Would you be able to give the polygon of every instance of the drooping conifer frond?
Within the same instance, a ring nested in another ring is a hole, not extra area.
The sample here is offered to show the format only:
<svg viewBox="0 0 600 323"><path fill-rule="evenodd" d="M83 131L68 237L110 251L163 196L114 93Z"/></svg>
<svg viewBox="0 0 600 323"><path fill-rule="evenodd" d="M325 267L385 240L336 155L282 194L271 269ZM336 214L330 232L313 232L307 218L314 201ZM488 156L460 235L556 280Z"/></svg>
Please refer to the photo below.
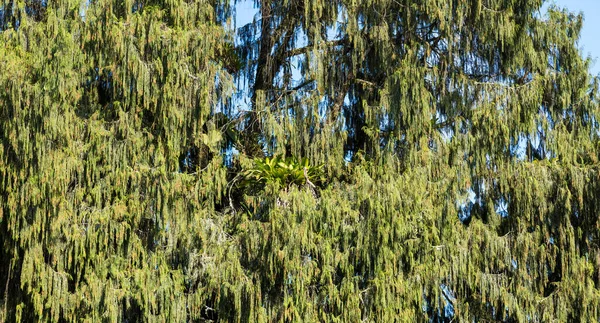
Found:
<svg viewBox="0 0 600 323"><path fill-rule="evenodd" d="M434 1L398 0L348 1L257 0L254 23L232 30L232 3L215 1L5 1L0 3L0 280L2 321L183 322L207 320L232 322L555 321L597 321L600 316L600 177L598 159L598 81L576 47L583 18L555 7L541 15L543 1L473 0ZM248 111L237 109L235 92L248 91Z"/></svg>

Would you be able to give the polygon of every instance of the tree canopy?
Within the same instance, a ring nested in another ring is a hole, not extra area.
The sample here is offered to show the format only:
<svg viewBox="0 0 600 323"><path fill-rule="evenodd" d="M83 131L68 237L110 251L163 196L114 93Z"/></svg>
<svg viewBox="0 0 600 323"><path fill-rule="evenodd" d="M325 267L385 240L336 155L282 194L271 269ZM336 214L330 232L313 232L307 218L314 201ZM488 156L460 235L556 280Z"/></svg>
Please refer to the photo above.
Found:
<svg viewBox="0 0 600 323"><path fill-rule="evenodd" d="M216 0L1 0L0 9L0 290L3 294L0 321L173 322L221 321L232 322L383 322L505 321L509 322L596 321L600 320L600 194L598 78L589 74L590 61L577 50L583 17L553 6L543 13L544 0L254 0L257 14L251 24L236 26L235 2Z"/></svg>

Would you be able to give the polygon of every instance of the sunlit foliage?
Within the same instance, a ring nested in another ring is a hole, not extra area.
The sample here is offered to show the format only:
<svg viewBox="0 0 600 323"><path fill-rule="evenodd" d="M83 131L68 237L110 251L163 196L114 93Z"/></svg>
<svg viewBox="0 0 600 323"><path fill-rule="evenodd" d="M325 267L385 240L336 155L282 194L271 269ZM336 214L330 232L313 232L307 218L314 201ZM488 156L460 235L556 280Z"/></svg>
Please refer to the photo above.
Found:
<svg viewBox="0 0 600 323"><path fill-rule="evenodd" d="M215 320L232 322L557 321L599 321L600 312L600 190L598 123L598 79L589 75L589 62L576 49L583 18L555 7L542 14L543 0L331 0L255 0L257 14L252 24L234 27L233 3L224 1L4 0L0 4L0 272L1 321L184 322Z"/></svg>

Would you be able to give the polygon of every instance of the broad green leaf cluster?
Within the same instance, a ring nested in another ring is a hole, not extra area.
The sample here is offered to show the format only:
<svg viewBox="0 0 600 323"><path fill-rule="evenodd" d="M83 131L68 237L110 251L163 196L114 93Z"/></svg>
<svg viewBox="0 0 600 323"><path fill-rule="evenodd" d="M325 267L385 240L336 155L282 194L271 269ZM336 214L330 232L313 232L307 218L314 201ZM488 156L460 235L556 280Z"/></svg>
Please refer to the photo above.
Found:
<svg viewBox="0 0 600 323"><path fill-rule="evenodd" d="M247 186L252 185L264 185L268 183L275 183L282 187L288 187L291 185L303 186L309 183L317 182L320 178L322 165L318 166L310 166L308 158L299 159L291 157L283 158L279 155L274 157L266 157L263 159L254 159L254 166L243 173L243 185Z"/></svg>

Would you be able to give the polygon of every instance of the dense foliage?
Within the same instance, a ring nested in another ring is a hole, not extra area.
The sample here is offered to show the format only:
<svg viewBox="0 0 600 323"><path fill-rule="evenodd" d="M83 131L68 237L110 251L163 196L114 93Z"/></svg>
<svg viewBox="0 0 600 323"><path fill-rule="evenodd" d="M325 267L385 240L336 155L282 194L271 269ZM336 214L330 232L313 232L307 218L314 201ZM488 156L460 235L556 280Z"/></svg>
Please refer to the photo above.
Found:
<svg viewBox="0 0 600 323"><path fill-rule="evenodd" d="M251 24L235 27L234 3L217 0L90 0L3 0L0 4L0 289L3 293L0 321L179 322L211 320L246 322L532 321L596 321L600 320L600 196L598 79L589 75L589 63L576 48L583 17L552 7L542 15L543 0L255 0L257 15Z"/></svg>

